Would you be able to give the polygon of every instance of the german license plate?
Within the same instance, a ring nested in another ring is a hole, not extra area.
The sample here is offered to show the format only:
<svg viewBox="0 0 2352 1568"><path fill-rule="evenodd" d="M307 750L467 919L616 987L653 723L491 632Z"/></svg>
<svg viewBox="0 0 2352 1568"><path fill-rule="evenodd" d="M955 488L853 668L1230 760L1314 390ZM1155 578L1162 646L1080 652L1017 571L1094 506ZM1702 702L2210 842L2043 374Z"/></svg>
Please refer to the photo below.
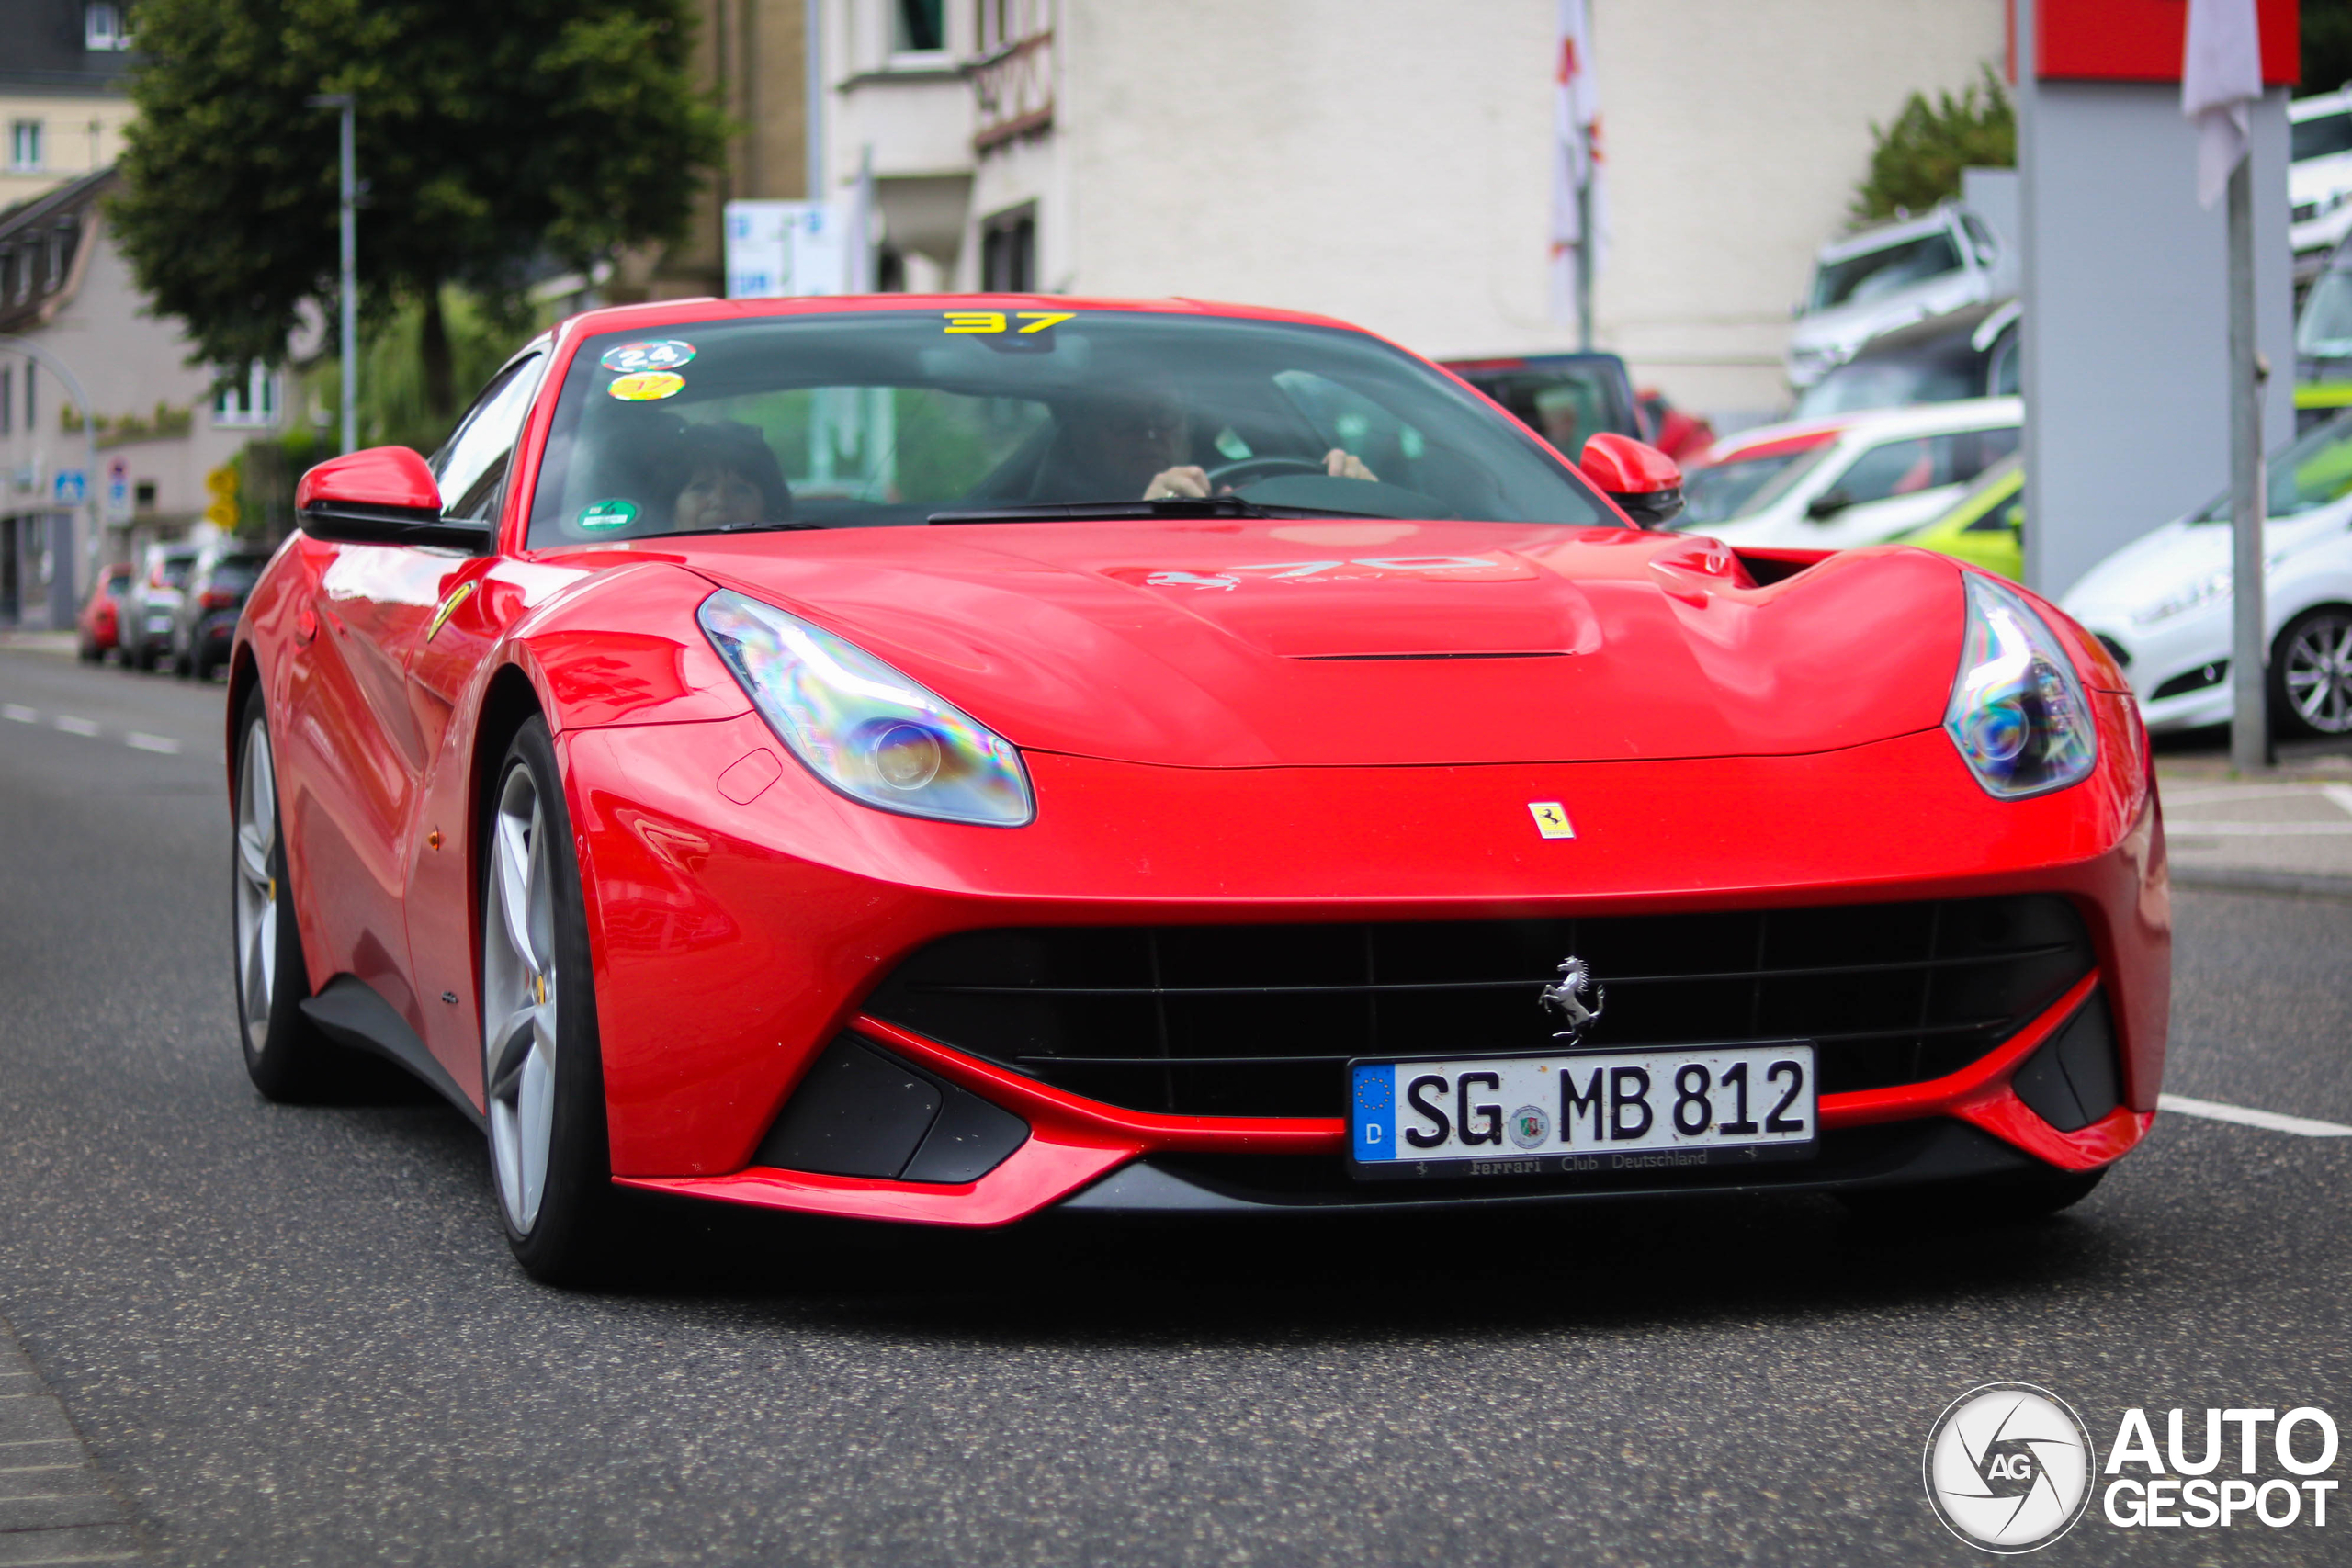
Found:
<svg viewBox="0 0 2352 1568"><path fill-rule="evenodd" d="M1366 1179L1630 1173L1812 1157L1818 1129L1814 1046L1795 1042L1760 1045L1676 1047L1611 1053L1351 1063L1349 1137L1351 1173Z"/></svg>

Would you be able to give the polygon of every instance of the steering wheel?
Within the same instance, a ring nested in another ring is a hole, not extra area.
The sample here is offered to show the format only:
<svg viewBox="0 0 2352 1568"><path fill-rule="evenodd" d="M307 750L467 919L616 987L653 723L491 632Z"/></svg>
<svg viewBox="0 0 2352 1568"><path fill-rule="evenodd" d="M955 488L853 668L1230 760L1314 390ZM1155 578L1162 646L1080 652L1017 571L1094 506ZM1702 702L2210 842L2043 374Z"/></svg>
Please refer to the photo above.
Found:
<svg viewBox="0 0 2352 1568"><path fill-rule="evenodd" d="M1243 458L1204 471L1213 494L1222 485L1236 489L1254 480L1282 474L1309 474L1322 478L1328 473L1322 461L1284 456L1262 456Z"/></svg>

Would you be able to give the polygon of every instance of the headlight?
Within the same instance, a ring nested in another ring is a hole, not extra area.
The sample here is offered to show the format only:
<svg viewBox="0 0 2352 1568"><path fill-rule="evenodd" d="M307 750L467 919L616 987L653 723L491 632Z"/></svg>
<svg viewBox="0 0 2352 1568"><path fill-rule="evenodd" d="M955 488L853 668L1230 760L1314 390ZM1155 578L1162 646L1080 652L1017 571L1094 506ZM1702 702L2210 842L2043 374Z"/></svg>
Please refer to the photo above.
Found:
<svg viewBox="0 0 2352 1568"><path fill-rule="evenodd" d="M724 589L703 602L696 617L714 647L778 737L821 781L861 803L893 812L952 821L1016 827L1034 818L1034 799L1022 761L1013 745L851 643L767 604Z"/></svg>
<svg viewBox="0 0 2352 1568"><path fill-rule="evenodd" d="M2132 614L2133 623L2143 626L2156 624L2231 592L2233 581L2232 570L2225 569L2213 572L2148 607Z"/></svg>
<svg viewBox="0 0 2352 1568"><path fill-rule="evenodd" d="M2002 800L2023 798L2072 785L2089 774L2098 756L2095 723L2072 665L2044 622L2015 593L1973 572L1966 575L1967 624L1960 669L1948 707L1944 728L1985 792Z"/></svg>

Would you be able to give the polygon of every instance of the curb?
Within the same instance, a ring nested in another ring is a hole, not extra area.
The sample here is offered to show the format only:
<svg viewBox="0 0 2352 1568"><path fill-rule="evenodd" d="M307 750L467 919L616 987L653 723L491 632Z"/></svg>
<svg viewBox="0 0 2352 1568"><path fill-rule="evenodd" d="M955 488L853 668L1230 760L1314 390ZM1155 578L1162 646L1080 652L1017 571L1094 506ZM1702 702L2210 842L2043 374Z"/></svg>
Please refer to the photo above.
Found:
<svg viewBox="0 0 2352 1568"><path fill-rule="evenodd" d="M2352 876L2301 874L2231 868L2186 868L2176 864L2170 867L2170 881L2173 886L2194 890L2264 894L2352 901Z"/></svg>

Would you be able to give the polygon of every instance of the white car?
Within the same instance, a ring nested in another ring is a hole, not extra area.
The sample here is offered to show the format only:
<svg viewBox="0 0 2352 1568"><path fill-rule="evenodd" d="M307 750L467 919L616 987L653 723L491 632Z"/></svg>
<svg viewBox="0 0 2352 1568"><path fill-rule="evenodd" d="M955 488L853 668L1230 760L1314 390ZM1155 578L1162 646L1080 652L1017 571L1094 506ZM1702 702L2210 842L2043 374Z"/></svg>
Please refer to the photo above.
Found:
<svg viewBox="0 0 2352 1568"><path fill-rule="evenodd" d="M1944 203L1925 216L1872 229L1821 248L1806 299L1799 305L1784 367L1791 385L1801 390L1848 358L1870 338L1921 320L1992 300L2015 291L2017 268L1989 227L1975 213L1957 203Z"/></svg>
<svg viewBox="0 0 2352 1568"><path fill-rule="evenodd" d="M1932 403L1747 431L1717 444L1685 479L1690 509L1677 525L1740 546L1836 549L1877 543L1938 517L1986 466L2018 449L2022 416L2021 400L2007 396ZM1709 468L1735 477L1765 462L1778 462L1763 481L1724 502L1738 487L1715 483Z"/></svg>
<svg viewBox="0 0 2352 1568"><path fill-rule="evenodd" d="M2232 719L2232 542L2227 496L2198 513L2159 528L2105 558L2064 596L2063 607L2107 644L2132 678L2148 729L2156 733L2224 723ZM2352 735L2352 414L2310 430L2269 461L2265 596L2270 705L2283 732Z"/></svg>
<svg viewBox="0 0 2352 1568"><path fill-rule="evenodd" d="M2352 231L2352 86L2303 98L2290 104L2290 190L2292 251L2300 257L2330 249Z"/></svg>

